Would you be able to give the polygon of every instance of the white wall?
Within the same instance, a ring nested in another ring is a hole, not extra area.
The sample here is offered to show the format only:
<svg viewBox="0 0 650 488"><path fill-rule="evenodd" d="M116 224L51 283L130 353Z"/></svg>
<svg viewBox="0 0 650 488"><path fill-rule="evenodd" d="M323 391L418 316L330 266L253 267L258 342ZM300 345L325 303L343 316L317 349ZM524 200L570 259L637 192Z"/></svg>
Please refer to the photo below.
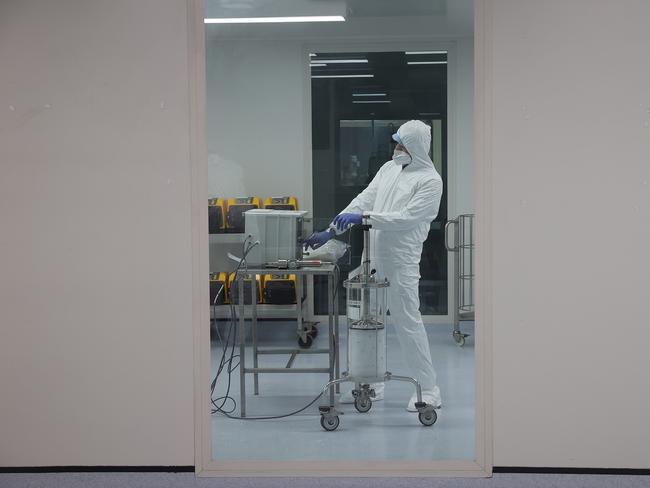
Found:
<svg viewBox="0 0 650 488"><path fill-rule="evenodd" d="M462 38L457 40L457 63L454 92L455 98L448 110L454 110L457 119L454 123L456 136L455 145L455 157L447 164L454 165L456 172L455 181L449 192L455 208L454 216L450 214L450 218L457 215L475 212L475 169L474 146L474 38Z"/></svg>
<svg viewBox="0 0 650 488"><path fill-rule="evenodd" d="M193 465L193 387L188 88L186 6L183 0L57 0L0 1L0 378L0 466L61 465Z"/></svg>
<svg viewBox="0 0 650 488"><path fill-rule="evenodd" d="M209 164L209 193L210 197L276 196L295 195L301 207L307 206L306 197L312 194L305 189L306 173L309 168L304 156L307 145L305 139L306 128L311 126L311 120L305 120L303 83L304 69L301 45L295 42L221 41L206 44L208 142Z"/></svg>
<svg viewBox="0 0 650 488"><path fill-rule="evenodd" d="M650 3L645 0L605 1L579 0L495 0L492 33L494 119L488 128L493 137L493 225L494 395L495 465L611 467L650 468L650 396L647 345L650 340L649 286L650 208L650 66L648 62Z"/></svg>

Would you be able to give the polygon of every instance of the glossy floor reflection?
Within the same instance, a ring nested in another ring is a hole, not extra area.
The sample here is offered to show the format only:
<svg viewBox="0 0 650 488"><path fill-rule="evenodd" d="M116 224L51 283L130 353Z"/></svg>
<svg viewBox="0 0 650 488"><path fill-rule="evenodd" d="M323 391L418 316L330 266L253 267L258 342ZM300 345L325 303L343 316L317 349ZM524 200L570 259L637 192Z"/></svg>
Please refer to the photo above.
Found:
<svg viewBox="0 0 650 488"><path fill-rule="evenodd" d="M223 460L464 460L474 459L475 418L474 383L474 336L468 337L466 345L460 349L451 338L451 326L431 325L426 327L444 404L434 427L424 427L418 422L417 413L406 412L405 407L414 390L410 384L393 381L386 384L385 400L374 403L369 413L357 413L353 405L340 405L344 412L339 428L332 433L321 429L317 405L328 403L322 398L304 412L287 418L271 420L240 420L227 418L218 414L213 415L213 458ZM259 396L253 396L253 375L247 375L247 416L268 416L281 415L300 409L313 400L327 381L327 374L262 374L260 378ZM260 323L260 346L294 347L295 343L295 323L270 321ZM388 330L388 368L395 374L410 374L404 363L396 337ZM302 355L294 363L296 367L327 367L327 355ZM261 356L261 367L285 367L288 356ZM212 359L215 372L221 358L221 346L213 325ZM235 370L231 376L230 395L239 403L239 371ZM326 325L322 325L313 347L327 347ZM228 375L222 374L217 384L215 398L227 391ZM341 337L342 369L345 369L345 337ZM473 334L473 323L462 323L463 332ZM252 365L251 350L247 349L247 364ZM218 329L223 337L225 324L221 323ZM232 409L233 403L228 401L223 408ZM239 405L232 414L239 415ZM343 383L341 391L349 385Z"/></svg>

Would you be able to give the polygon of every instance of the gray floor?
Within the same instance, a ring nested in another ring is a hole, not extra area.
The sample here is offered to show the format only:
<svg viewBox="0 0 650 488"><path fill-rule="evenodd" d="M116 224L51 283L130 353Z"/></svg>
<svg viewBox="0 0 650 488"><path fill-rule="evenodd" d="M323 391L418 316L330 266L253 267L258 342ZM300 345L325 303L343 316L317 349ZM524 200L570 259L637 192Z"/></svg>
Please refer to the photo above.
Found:
<svg viewBox="0 0 650 488"><path fill-rule="evenodd" d="M58 474L44 473L42 474L0 474L0 487L5 488L136 488L263 488L324 488L328 487L347 488L403 488L415 486L423 486L433 488L518 488L526 487L547 488L608 488L612 487L647 488L650 484L650 477L646 476L574 475L546 474L495 474L493 478L486 479L406 478L282 478L197 478L191 473L62 473Z"/></svg>
<svg viewBox="0 0 650 488"><path fill-rule="evenodd" d="M228 460L366 460L461 460L474 458L474 344L471 336L461 349L451 339L451 326L427 325L433 359L443 397L443 405L437 423L432 427L422 427L415 413L409 413L404 409L414 390L412 385L394 381L386 384L386 400L374 403L369 413L360 414L350 405L344 405L340 428L333 432L325 432L320 426L317 405L327 403L320 400L303 413L285 419L256 421L230 419L218 414L213 416L213 454L215 459ZM260 376L260 396L252 395L252 374L247 378L247 415L252 416L271 416L295 411L312 401L327 381L327 374L266 374ZM261 342L266 346L295 346L295 324L268 321L261 324ZM395 374L408 374L396 338L388 331L388 368ZM327 367L327 355L303 355L296 360L295 367ZM289 356L263 356L261 366L284 367ZM319 325L321 331L313 347L327 347L326 325ZM239 374L232 374L231 394L239 403ZM217 365L222 353L215 339L213 343L213 364ZM226 391L226 374L217 384L217 397ZM463 331L472 334L472 323L462 323ZM345 342L342 336L341 349L345 352ZM240 415L238 406L233 415ZM342 370L345 361L342 351ZM251 357L248 350L247 365ZM224 408L233 407L229 402Z"/></svg>

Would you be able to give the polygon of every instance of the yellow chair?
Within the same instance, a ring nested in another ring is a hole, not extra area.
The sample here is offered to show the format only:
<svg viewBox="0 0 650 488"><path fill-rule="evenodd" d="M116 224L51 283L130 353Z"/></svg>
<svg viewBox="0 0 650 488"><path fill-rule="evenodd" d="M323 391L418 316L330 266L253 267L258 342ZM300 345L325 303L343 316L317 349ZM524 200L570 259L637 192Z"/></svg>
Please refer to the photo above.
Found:
<svg viewBox="0 0 650 488"><path fill-rule="evenodd" d="M208 212L209 234L225 233L226 225L225 210L226 204L222 198L214 198L209 200L208 207Z"/></svg>
<svg viewBox="0 0 650 488"><path fill-rule="evenodd" d="M243 197L241 198L228 198L226 212L227 220L227 227L230 232L242 233L245 232L245 222L244 213L248 210L260 208L260 199L257 197Z"/></svg>
<svg viewBox="0 0 650 488"><path fill-rule="evenodd" d="M221 305L228 302L228 283L227 274L224 272L220 272L216 273L210 273L210 305Z"/></svg>
<svg viewBox="0 0 650 488"><path fill-rule="evenodd" d="M239 304L239 299L238 280L235 280L235 273L230 273L228 280L228 294L230 303ZM244 304L251 304L252 300L251 277L247 275L244 280ZM256 281L256 303L262 303L262 282L261 277L257 274Z"/></svg>
<svg viewBox="0 0 650 488"><path fill-rule="evenodd" d="M274 275L269 274L264 276L264 280L263 284L264 290L264 303L281 305L294 304L297 302L296 295L296 276L292 274L288 275Z"/></svg>
<svg viewBox="0 0 650 488"><path fill-rule="evenodd" d="M287 197L269 197L264 200L264 208L268 209L283 210L298 210L298 203L296 197L292 196Z"/></svg>

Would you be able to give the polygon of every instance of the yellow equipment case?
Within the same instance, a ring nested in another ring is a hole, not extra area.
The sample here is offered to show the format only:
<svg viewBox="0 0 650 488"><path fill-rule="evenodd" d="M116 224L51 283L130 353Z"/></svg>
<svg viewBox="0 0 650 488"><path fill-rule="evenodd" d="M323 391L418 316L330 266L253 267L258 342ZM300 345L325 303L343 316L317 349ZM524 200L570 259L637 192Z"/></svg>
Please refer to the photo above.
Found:
<svg viewBox="0 0 650 488"><path fill-rule="evenodd" d="M244 213L248 210L260 208L260 199L257 197L244 197L242 198L230 198L227 202L227 228L229 232L241 233L245 232L245 222Z"/></svg>
<svg viewBox="0 0 650 488"><path fill-rule="evenodd" d="M288 197L269 197L264 200L264 208L268 209L279 210L298 210L298 205L296 197L290 196Z"/></svg>
<svg viewBox="0 0 650 488"><path fill-rule="evenodd" d="M292 274L290 275L274 275L265 275L264 280L264 303L271 304L282 305L293 304L297 303L296 296L296 276Z"/></svg>
<svg viewBox="0 0 650 488"><path fill-rule="evenodd" d="M221 272L217 273L210 273L210 305L221 305L227 302L227 290L228 286L227 280L227 276L225 272Z"/></svg>
<svg viewBox="0 0 650 488"><path fill-rule="evenodd" d="M238 280L235 280L235 273L230 273L228 280L228 294L230 303L239 304L239 299ZM251 277L246 275L244 282L244 304L251 304L252 300ZM256 279L256 290L257 304L262 303L262 289L260 276L258 275Z"/></svg>
<svg viewBox="0 0 650 488"><path fill-rule="evenodd" d="M209 200L208 207L208 212L209 234L225 233L226 225L225 210L226 206L224 200L219 198L214 198Z"/></svg>

